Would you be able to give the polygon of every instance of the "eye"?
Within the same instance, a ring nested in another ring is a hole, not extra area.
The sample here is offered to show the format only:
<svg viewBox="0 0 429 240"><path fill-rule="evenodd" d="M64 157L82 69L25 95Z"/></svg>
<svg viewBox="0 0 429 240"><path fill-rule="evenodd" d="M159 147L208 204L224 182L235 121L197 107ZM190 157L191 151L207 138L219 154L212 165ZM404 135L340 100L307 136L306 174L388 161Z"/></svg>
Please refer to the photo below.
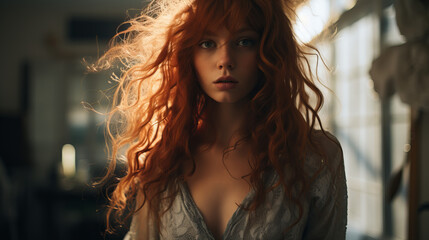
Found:
<svg viewBox="0 0 429 240"><path fill-rule="evenodd" d="M243 38L243 39L238 40L237 45L240 47L251 47L255 45L255 41L251 39L247 38Z"/></svg>
<svg viewBox="0 0 429 240"><path fill-rule="evenodd" d="M201 48L206 49L212 48L216 46L215 45L214 41L210 40L207 40L200 42L199 45Z"/></svg>

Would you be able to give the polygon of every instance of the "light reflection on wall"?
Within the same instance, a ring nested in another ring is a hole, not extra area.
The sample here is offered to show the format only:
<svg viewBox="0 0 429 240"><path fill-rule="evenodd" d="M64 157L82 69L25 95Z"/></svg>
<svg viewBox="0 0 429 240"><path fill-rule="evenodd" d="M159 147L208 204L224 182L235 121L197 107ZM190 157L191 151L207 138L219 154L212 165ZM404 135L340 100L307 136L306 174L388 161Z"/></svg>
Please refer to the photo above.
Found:
<svg viewBox="0 0 429 240"><path fill-rule="evenodd" d="M312 0L308 2L310 3L304 5L298 9L297 14L297 19L294 28L297 37L300 42L306 43L310 42L313 38L322 32L326 24L328 23L330 15L330 7L329 0Z"/></svg>
<svg viewBox="0 0 429 240"><path fill-rule="evenodd" d="M338 0L334 1L328 0L309 0L307 5L306 3L298 9L297 14L297 18L294 27L295 33L299 41L303 43L308 43L314 38L318 35L329 25L335 22L343 12L348 10L352 8L357 4L357 0Z"/></svg>
<svg viewBox="0 0 429 240"><path fill-rule="evenodd" d="M64 176L69 178L74 177L74 176L76 172L76 152L74 146L70 144L65 144L62 148L62 168Z"/></svg>

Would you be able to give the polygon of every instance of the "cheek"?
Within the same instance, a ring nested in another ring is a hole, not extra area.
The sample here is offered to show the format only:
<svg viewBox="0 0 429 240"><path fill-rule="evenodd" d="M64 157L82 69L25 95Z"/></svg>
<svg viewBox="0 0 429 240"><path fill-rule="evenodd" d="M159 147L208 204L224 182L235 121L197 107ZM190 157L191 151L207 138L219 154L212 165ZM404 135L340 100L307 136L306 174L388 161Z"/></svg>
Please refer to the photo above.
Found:
<svg viewBox="0 0 429 240"><path fill-rule="evenodd" d="M199 66L200 68L199 64L199 61L198 56L193 56L193 65L195 70L198 75L199 71Z"/></svg>
<svg viewBox="0 0 429 240"><path fill-rule="evenodd" d="M196 55L195 57L194 55L194 60L193 62L195 70L197 74L198 78L201 78L205 71L206 66L204 58L202 56Z"/></svg>
<svg viewBox="0 0 429 240"><path fill-rule="evenodd" d="M258 73L258 62L257 58L258 58L256 53L250 55L245 58L244 57L243 65L245 66L243 66L249 73L250 74L254 75L257 71Z"/></svg>
<svg viewBox="0 0 429 240"><path fill-rule="evenodd" d="M194 56L193 58L193 62L195 73L196 81L199 86L204 88L204 82L205 84L204 79L208 78L206 77L207 73L207 70L205 70L207 64L205 64L203 58L200 56Z"/></svg>

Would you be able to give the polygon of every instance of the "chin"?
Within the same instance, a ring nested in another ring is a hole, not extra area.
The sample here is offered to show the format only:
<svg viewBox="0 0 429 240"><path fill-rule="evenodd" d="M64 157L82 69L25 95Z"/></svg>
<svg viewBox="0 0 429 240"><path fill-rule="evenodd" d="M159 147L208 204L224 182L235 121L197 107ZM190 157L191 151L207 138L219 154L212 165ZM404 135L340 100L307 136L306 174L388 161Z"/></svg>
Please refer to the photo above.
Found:
<svg viewBox="0 0 429 240"><path fill-rule="evenodd" d="M220 104L225 103L229 104L237 102L237 101L230 99L212 99L213 101Z"/></svg>
<svg viewBox="0 0 429 240"><path fill-rule="evenodd" d="M215 102L221 104L226 104L243 103L244 101L248 101L250 100L244 97L238 96L208 96Z"/></svg>

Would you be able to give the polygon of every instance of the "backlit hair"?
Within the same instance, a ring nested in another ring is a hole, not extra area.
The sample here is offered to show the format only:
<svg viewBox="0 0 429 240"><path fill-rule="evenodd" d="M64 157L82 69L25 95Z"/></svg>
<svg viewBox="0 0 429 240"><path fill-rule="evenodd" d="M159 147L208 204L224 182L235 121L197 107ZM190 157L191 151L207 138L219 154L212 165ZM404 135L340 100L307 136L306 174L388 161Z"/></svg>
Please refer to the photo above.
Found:
<svg viewBox="0 0 429 240"><path fill-rule="evenodd" d="M314 176L310 176L304 169L304 160L309 148L323 156L323 152L311 139L316 125L321 125L318 112L323 103L322 93L314 83L303 46L299 45L293 33L291 21L294 17L295 1L279 0L211 0L179 1L165 0L153 2L140 16L128 21L129 27L114 38L110 49L98 62L98 67L109 67L121 62L123 72L119 79L108 124L112 159L108 175L113 173L121 151L125 150L127 169L119 181L111 197L107 217L109 230L111 217L120 222L133 214L140 206L135 206L137 192L141 192L155 222L160 227L160 218L166 209L160 209L161 202L170 207L178 191L178 183L187 180L183 169L185 160L192 159L195 171L195 161L192 157L193 139L198 131L210 125L206 105L208 96L199 87L193 62L193 51L207 29L214 29L218 26L224 26L233 31L243 19L248 26L259 34L258 66L261 74L261 80L251 99L247 138L252 146L252 158L248 160L252 170L249 180L256 194L248 210L253 211L264 201L266 192L262 179L269 170L275 170L279 176L276 186L281 185L289 199L298 206L300 213L297 223L302 216L301 198L305 195ZM292 176L285 176L284 168L290 169ZM315 104L310 104L309 95L315 96Z"/></svg>

